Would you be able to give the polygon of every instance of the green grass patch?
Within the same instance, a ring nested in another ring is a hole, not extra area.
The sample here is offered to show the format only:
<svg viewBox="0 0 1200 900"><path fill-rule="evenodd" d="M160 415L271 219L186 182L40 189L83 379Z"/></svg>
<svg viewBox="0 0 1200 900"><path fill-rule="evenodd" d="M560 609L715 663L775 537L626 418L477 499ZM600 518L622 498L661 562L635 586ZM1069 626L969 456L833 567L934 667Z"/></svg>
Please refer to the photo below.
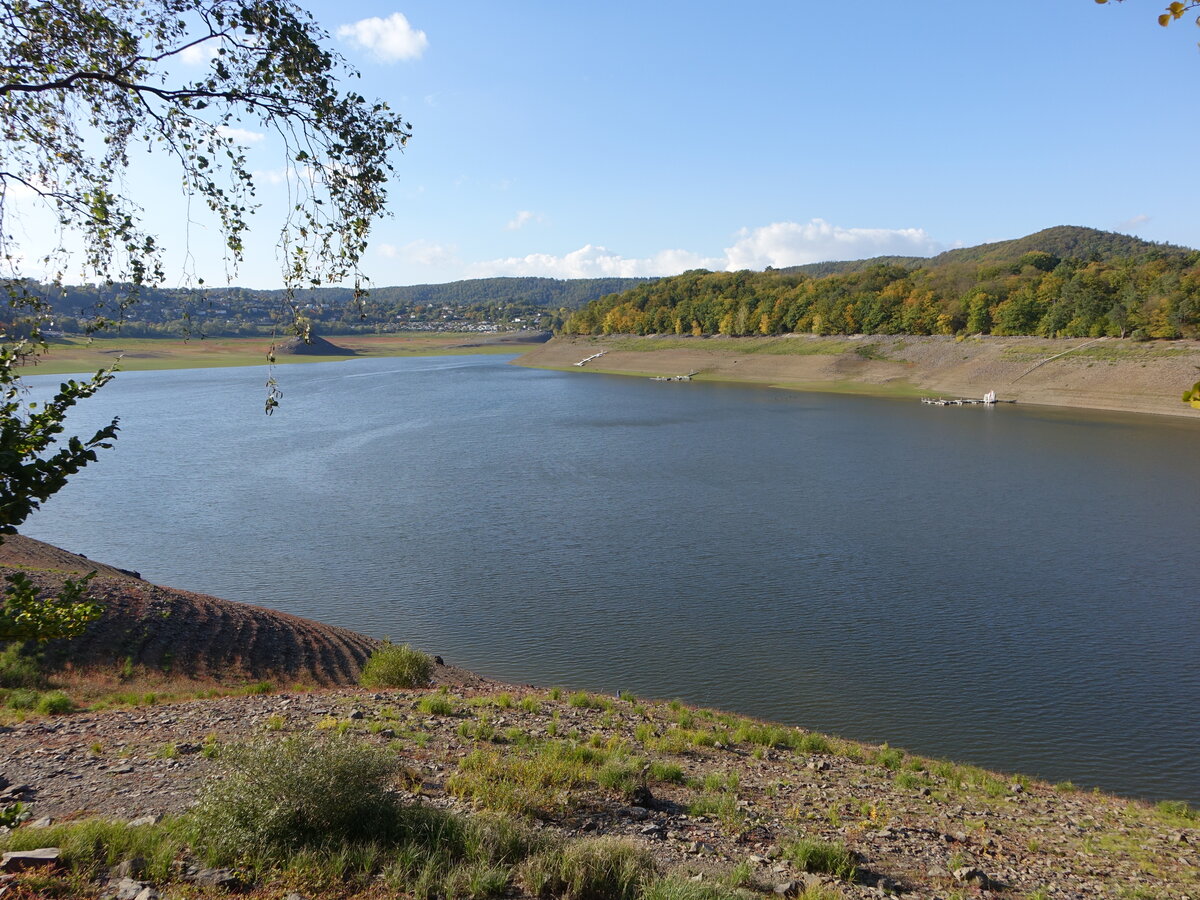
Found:
<svg viewBox="0 0 1200 900"><path fill-rule="evenodd" d="M395 645L386 641L373 651L360 673L359 683L366 687L413 688L427 686L431 679L434 666L433 658L406 645Z"/></svg>
<svg viewBox="0 0 1200 900"><path fill-rule="evenodd" d="M784 856L801 870L814 873L828 874L845 881L854 881L857 869L854 855L842 844L802 838L785 845L783 849Z"/></svg>

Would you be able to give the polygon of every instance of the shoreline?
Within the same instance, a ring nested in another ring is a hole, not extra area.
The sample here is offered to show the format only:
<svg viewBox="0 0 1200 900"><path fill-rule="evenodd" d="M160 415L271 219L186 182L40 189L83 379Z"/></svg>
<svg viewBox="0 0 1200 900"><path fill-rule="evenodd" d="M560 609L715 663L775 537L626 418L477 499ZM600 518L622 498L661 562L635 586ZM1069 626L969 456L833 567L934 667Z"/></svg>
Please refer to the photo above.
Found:
<svg viewBox="0 0 1200 900"><path fill-rule="evenodd" d="M760 384L783 389L909 398L936 396L979 398L992 389L1000 399L1032 405L1169 416L1200 421L1200 411L1181 401L1182 392L1200 378L1200 341L1135 342L1128 339L1059 339L979 336L960 340L949 336L834 336L790 335L775 337L612 336L559 336L512 361L514 365L562 371L587 371L637 377L670 377L692 373L694 380ZM580 367L576 363L604 351Z"/></svg>

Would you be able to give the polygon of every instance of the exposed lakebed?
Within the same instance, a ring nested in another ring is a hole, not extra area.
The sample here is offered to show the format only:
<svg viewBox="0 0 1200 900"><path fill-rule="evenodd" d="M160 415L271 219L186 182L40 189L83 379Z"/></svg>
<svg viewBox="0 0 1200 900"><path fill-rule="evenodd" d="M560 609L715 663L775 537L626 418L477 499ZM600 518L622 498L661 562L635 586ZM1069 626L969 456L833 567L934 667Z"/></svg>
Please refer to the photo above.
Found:
<svg viewBox="0 0 1200 900"><path fill-rule="evenodd" d="M261 415L262 370L226 369L126 373L78 411L74 431L120 414L121 440L23 529L27 534L144 574L151 581L272 607L419 646L492 677L689 700L934 755L1142 796L1200 800L1194 757L1200 742L1200 631L1194 538L1200 531L1200 488L1193 474L1200 431L1195 422L1020 407L937 409L916 403L699 383L679 384L523 369L483 356L360 360L283 370L284 407L271 419Z"/></svg>

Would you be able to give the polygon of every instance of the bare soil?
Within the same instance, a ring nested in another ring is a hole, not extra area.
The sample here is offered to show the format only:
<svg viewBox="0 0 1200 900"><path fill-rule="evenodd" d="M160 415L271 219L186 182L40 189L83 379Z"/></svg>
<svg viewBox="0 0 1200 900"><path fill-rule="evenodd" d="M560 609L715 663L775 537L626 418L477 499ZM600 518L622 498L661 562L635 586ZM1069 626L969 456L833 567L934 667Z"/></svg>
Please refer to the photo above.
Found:
<svg viewBox="0 0 1200 900"><path fill-rule="evenodd" d="M78 639L52 642L47 649L47 660L53 664L70 663L76 670L97 667L111 669L121 665L220 681L270 680L328 685L355 684L361 666L379 641L357 633L277 611L152 584L132 573L94 561L20 535L7 537L0 547L0 577L20 569L48 594L59 589L63 579L96 571L88 594L104 603L105 613Z"/></svg>
<svg viewBox="0 0 1200 900"><path fill-rule="evenodd" d="M645 376L672 376L696 373L697 380L745 381L801 389L976 398L993 389L1000 399L1033 404L1182 416L1200 420L1200 411L1181 401L1182 392L1200 379L1200 341L1148 341L976 336L962 340L946 336L819 336L794 334L777 337L711 337L655 336L559 337L513 361L524 366ZM603 350L605 354L580 366L575 364Z"/></svg>

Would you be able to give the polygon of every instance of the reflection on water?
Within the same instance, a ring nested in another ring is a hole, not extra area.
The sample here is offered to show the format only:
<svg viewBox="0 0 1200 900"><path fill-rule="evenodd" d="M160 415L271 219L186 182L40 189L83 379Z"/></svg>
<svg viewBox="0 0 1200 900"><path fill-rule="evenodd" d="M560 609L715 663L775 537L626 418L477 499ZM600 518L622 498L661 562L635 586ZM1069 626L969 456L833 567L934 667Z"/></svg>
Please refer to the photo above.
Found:
<svg viewBox="0 0 1200 900"><path fill-rule="evenodd" d="M25 532L175 586L273 607L417 645L500 679L674 697L995 767L1149 796L1199 800L1200 678L1195 556L1185 551L1200 529L1195 465L1198 423L1016 407L939 409L912 402L530 371L483 356L352 361L282 369L286 405L274 418L261 415L261 371L240 369L127 373L80 409L77 431L117 413L123 417L119 445L47 505Z"/></svg>

